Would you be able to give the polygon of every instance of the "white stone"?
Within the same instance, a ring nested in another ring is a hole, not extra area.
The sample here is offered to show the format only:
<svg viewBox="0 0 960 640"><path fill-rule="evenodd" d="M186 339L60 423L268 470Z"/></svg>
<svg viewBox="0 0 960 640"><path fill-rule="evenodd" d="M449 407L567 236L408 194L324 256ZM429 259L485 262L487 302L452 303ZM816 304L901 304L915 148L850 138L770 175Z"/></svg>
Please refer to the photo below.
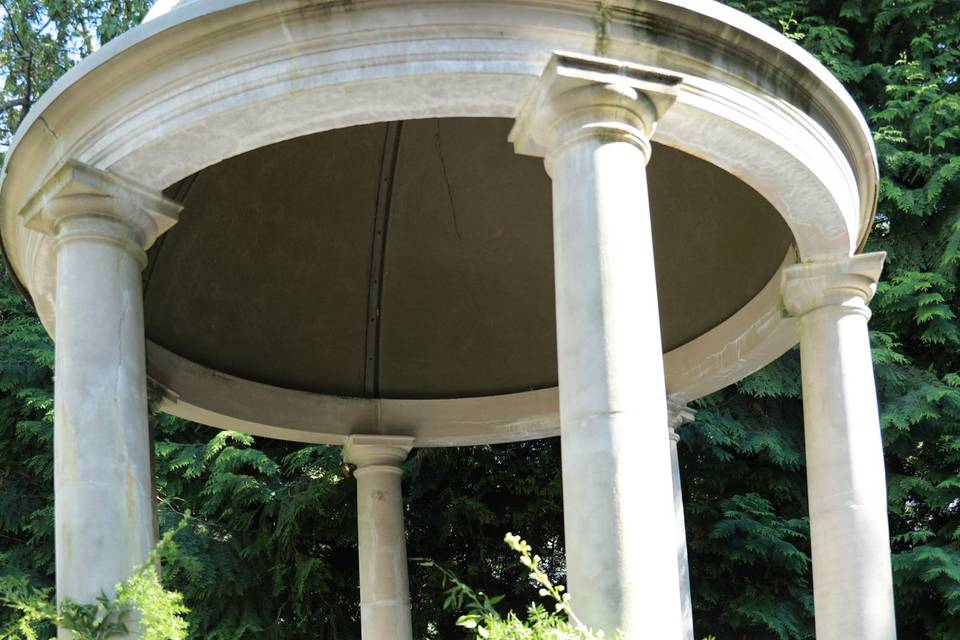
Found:
<svg viewBox="0 0 960 640"><path fill-rule="evenodd" d="M671 462L672 466L673 490L677 540L676 544L678 569L680 576L681 614L683 626L683 640L695 640L693 618L692 594L690 585L689 562L687 544L678 448L679 436L678 430L685 424L694 421L695 412L683 403L668 399L667 404Z"/></svg>
<svg viewBox="0 0 960 640"><path fill-rule="evenodd" d="M658 116L670 105L679 79L614 61L562 54L555 55L521 111L511 137L518 150L546 155L546 164L553 180L554 242L562 460L567 577L574 611L586 625L612 634L620 630L627 639L646 637L676 639L681 637L679 575L676 554L663 551L676 548L675 519L655 274L645 170L650 150L648 138Z"/></svg>
<svg viewBox="0 0 960 640"><path fill-rule="evenodd" d="M221 160L272 143L335 128L413 118L454 117L513 117L553 50L594 51L598 44L595 5L564 0L516 0L509 3L370 0L362 3L319 3L305 11L301 0L184 0L157 3L151 20L116 39L73 68L30 110L8 152L0 196L0 229L13 272L28 290L49 333L56 334L54 303L56 260L51 238L21 224L15 215L68 156L159 190ZM868 129L851 98L828 72L801 48L746 15L713 2L611 0L605 45L610 55L684 77L675 103L653 132L653 140L706 160L741 178L778 209L796 239L797 249L784 256L784 264L852 253L868 232L876 195L876 164ZM413 428L421 446L500 442L559 433L555 389L481 399L351 400L281 389L208 371L178 354L167 354L162 369L150 359L151 375L166 391L161 410L212 425L272 437L341 444L346 436L364 429L380 432ZM730 384L770 362L796 343L795 322L781 313L778 270L755 299L716 328L664 355L666 385L671 396L694 399Z"/></svg>
<svg viewBox="0 0 960 640"><path fill-rule="evenodd" d="M341 443L363 430L416 436L418 445L440 446L513 440L556 433L562 418L569 577L575 606L589 623L636 638L687 638L690 631L682 591L685 556L677 477L670 473L664 394L688 401L735 382L788 350L801 330L818 636L823 640L890 640L894 635L882 462L866 327L866 308L881 262L875 255L845 259L863 245L875 206L878 176L871 136L854 102L820 64L782 36L733 10L711 2L611 0L601 43L594 5L566 0L519 0L503 3L371 0L361 3L320 3L305 11L303 0L162 0L145 24L108 44L67 73L28 113L7 153L0 193L0 228L13 273L29 291L44 325L57 341L56 453L58 591L83 602L125 577L152 542L139 269L147 246L174 221L176 207L155 195L161 189L221 160L274 142L342 127L420 117L514 117L554 48L588 52L602 47L624 63L582 56L559 57L521 114L516 141L527 152L548 155L555 188L560 396L554 388L487 398L415 399L347 399L282 389L218 374L150 344L164 410L208 424L294 440ZM651 139L713 163L744 181L777 208L797 242L766 286L728 321L666 354L661 354L644 172ZM353 436L346 454L357 461L364 634L369 638L411 638L399 466L411 443Z"/></svg>
<svg viewBox="0 0 960 640"><path fill-rule="evenodd" d="M817 640L894 640L896 636L883 453L867 324L870 314L867 304L875 291L885 254L873 253L835 261L798 265L784 270L783 299L787 311L799 318L800 327L806 457Z"/></svg>
<svg viewBox="0 0 960 640"><path fill-rule="evenodd" d="M361 633L364 640L412 640L411 611L401 481L402 473L401 466L413 445L414 438L396 436L354 435L348 439L343 452L343 460L357 466L353 474L357 482L358 540L361 618Z"/></svg>
<svg viewBox="0 0 960 640"><path fill-rule="evenodd" d="M113 594L115 586L130 576L133 569L144 561L155 542L150 445L147 418L146 376L141 279L145 248L159 232L175 222L179 206L119 177L71 161L55 174L22 213L28 225L54 237L57 257L56 312L60 322L56 346L54 457L56 574L58 602L94 603L101 593ZM60 631L60 638L73 637L70 632Z"/></svg>

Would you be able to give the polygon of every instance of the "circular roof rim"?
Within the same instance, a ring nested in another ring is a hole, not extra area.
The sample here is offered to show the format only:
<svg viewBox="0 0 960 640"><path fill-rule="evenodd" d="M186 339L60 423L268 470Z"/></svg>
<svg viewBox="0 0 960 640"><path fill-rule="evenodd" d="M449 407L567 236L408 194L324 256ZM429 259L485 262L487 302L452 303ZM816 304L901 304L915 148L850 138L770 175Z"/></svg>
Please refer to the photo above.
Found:
<svg viewBox="0 0 960 640"><path fill-rule="evenodd" d="M751 16L713 0L652 0L652 3L696 14L737 30L776 52L787 55L827 89L846 115L851 116L859 131L861 141L866 143L872 181L871 196L861 206L867 215L863 217L856 249L862 249L870 232L879 192L879 168L875 145L866 120L850 94L836 78L814 56L792 41ZM167 0L155 13L152 8L144 21L108 43L67 71L41 97L18 128L8 148L0 174L0 190L6 181L8 167L21 141L38 123L42 123L45 111L68 90L90 72L129 49L168 30L198 18L245 5L255 4L259 0ZM609 9L632 9L630 0L611 0ZM333 0L316 4L338 5L351 4L350 0ZM0 250L6 252L6 242L0 225ZM553 0L553 4L569 4L575 0ZM854 164L864 159L847 157L848 161ZM0 211L0 217L9 213Z"/></svg>
<svg viewBox="0 0 960 640"><path fill-rule="evenodd" d="M743 66L745 61L737 57L737 51L722 49L718 52L732 58L732 67L719 69L716 76L711 75L714 67L707 67L704 76L695 75L689 85L692 102L676 104L658 131L665 135L672 131L674 138L690 133L692 129L684 128L683 109L692 109L714 118L728 120L731 126L728 133L742 138L744 130L735 116L731 116L729 107L734 106L737 115L742 115L747 119L761 117L764 131L755 135L773 147L777 147L776 152L788 160L790 165L801 168L807 176L807 167L815 167L809 173L809 177L816 185L807 185L828 192L832 186L820 176L824 168L815 166L816 158L826 159L833 171L840 166L841 172L850 174L847 180L833 186L843 191L835 202L831 193L825 193L831 199L823 204L829 208L838 207L835 213L842 216L849 227L844 236L845 249L833 242L833 251L843 251L844 255L849 251L854 235L860 228L857 217L862 199L858 195L858 185L863 173L858 173L855 180L854 172L865 165L854 165L837 141L846 139L845 135L851 135L846 110L837 115L839 123L828 131L797 104L811 106L821 115L830 116L829 112L824 114L825 103L816 101L820 96L820 86L787 85L782 96L777 94L776 87L783 74L779 73L771 79L772 90L750 83L749 79L740 78L736 73L744 71L751 74L751 68ZM529 0L509 6L519 6L520 17L526 16L529 21L548 17L557 21L546 24L529 41L511 31L509 38L503 37L503 31L498 31L499 38L491 31L476 30L470 24L456 31L459 25L451 25L451 34L464 37L477 38L481 46L495 45L489 60L480 53L485 50L471 44L436 48L435 57L426 58L428 63L435 59L443 63L456 59L449 56L459 53L469 56L479 55L486 66L480 67L485 75L479 75L480 79L468 77L474 89L480 86L499 89L504 81L508 83L507 98L499 94L492 96L488 101L491 106L479 110L484 112L478 113L472 98L470 103L472 107L461 113L446 113L451 109L463 109L466 103L457 102L451 106L445 102L429 103L424 107L418 103L415 107L401 101L399 107L387 106L377 109L391 112L388 120L397 117L442 117L446 115L510 117L515 113L517 93L527 86L525 78L538 74L541 68L539 61L540 52L548 53L555 39L551 30L561 26L560 34L565 39L580 43L576 46L583 48L586 42L594 43L594 32L591 12L584 10L583 3L574 3L561 0L549 0L542 2ZM796 341L790 320L781 317L777 311L779 300L778 278L774 277L768 285L760 305L750 305L764 325L755 331L734 335L736 327L742 327L743 323L736 323L715 334L718 339L717 351L708 353L703 349L697 349L698 353L710 357L688 370L691 376L695 376L699 385L712 384L710 376L724 375L735 370L740 377L765 364L788 349ZM129 177L147 181L154 187L164 181L155 177L151 180L144 171L144 167L154 165L149 163L140 167L135 166L145 157L141 154L125 166L115 159L125 157L118 152L112 157L94 156L91 147L90 132L97 131L98 121L89 121L70 107L77 103L77 96L93 99L90 89L69 92L69 86L66 90L72 99L52 103L56 109L45 111L53 126L62 135L46 134L43 127L31 127L34 134L28 138L29 145L18 147L20 159L14 167L25 167L28 161L51 162L57 160L58 152L68 148L70 153L78 154L81 159L99 157L88 161L107 169L113 168L121 174L131 168L135 172ZM11 241L18 250L17 257L21 266L26 269L31 269L31 287L40 287L41 299L37 301L38 309L49 302L43 296L43 288L50 288L50 270L38 272L36 266L49 257L43 253L46 249L39 243L42 239L39 234L11 225L14 221L8 218L6 230L16 229L23 233L10 234L4 239ZM375 66L369 75L362 74L361 80L371 87L370 91L354 95L353 99L377 100L383 90L402 87L409 77L416 77L435 68L428 64L412 66L410 71L393 76L394 71L388 71L387 81L381 79ZM294 14L281 12L271 22L268 15L262 15L262 4L253 7L246 2L223 2L228 5L246 8L232 15L238 19L229 22L228 27L238 25L245 26L251 19L274 29L274 38L278 35L289 39L290 35L286 30L288 23L284 21ZM16 200L30 189L34 189L36 180L43 180L44 169L35 172L14 170L3 185L7 211L17 208ZM151 48L139 50L139 59L144 59L143 53L161 53L172 47L171 42L190 41L202 35L209 24L205 21L202 28L194 22L193 27L184 27L184 31L178 31L181 40L155 39ZM781 132L776 131L776 124L782 121L792 125L787 130L818 147L821 156L799 153L793 148L784 148ZM474 5L477 14L483 19L495 14L496 19L484 24L488 30L494 26L499 30L504 19L501 13L505 3L493 2L481 2ZM376 7L378 16L396 20L406 8L406 3L378 1L368 3ZM429 8L443 18L449 19L460 7L459 3L428 1L417 3L421 9ZM621 45L626 52L640 46L638 39L629 39L629 31L634 24L619 24L619 34L623 38L614 40L614 46ZM352 124L362 124L368 121L379 121L383 118L371 116L369 112L353 109L344 116ZM445 89L462 91L461 79L452 75L437 74L429 76L441 82ZM141 83L114 83L112 90L116 89L116 95L126 99L141 87ZM811 191L804 191L801 203L788 202L804 211L810 211ZM671 39L665 44L652 44L646 50L662 53L671 53ZM339 21L339 26L352 25L354 19L339 11L330 18ZM792 193L795 189L797 174L791 174L784 179L782 167L769 167L780 171L781 181L787 179ZM117 67L110 67L110 71L131 69L130 58L125 57L116 61ZM119 129L116 135L123 139L122 154L129 154L125 136L130 133L131 129ZM702 103L705 96L715 98L716 112L704 108ZM669 36L684 44L690 34L679 30ZM153 153L158 150L138 138L134 142ZM311 27L313 14L306 14L301 17L302 24ZM708 154L703 158L709 160L710 149L701 147L694 151L695 155ZM698 60L695 53L681 63L695 66ZM52 317L41 314L52 334L54 325ZM65 122L71 126L70 135L63 135L60 125ZM316 90L324 90L318 83L317 88L305 93L314 100ZM472 57L462 57L463 63L473 69ZM432 32L424 37L430 42L440 42ZM288 0L279 0L275 4L302 5ZM123 108L107 103L118 114L124 114ZM392 35L384 34L383 42L392 43ZM439 109L439 113L420 114L423 110ZM102 85L102 79L115 77L111 74L98 74ZM234 39L234 45L244 45L243 37ZM506 58L507 64L499 62L501 56L506 56L508 52L513 56ZM382 55L381 51L375 47L370 56ZM221 41L208 42L208 47L217 47ZM734 363L733 358L741 355L745 360ZM508 48L516 43L522 45L515 51ZM801 102L791 103L788 98L792 95ZM732 79L731 87L724 83L726 77ZM402 115L398 116L391 111L397 108ZM684 364L689 364L689 358L680 358ZM137 126L151 124L139 120ZM348 124L333 124L329 129ZM99 85L88 83L84 87L95 87ZM714 163L724 168L723 161ZM815 99L809 103L803 101L807 98ZM130 145L129 150L142 148ZM759 69L764 70L778 67L772 66ZM316 126L316 122L309 122L308 126ZM353 33L346 31L352 41ZM758 86L756 91L751 90L751 86ZM745 168L740 162L741 157L735 162ZM681 146L671 144L682 150L686 150ZM738 176L737 170L728 170ZM846 205L839 201L847 198ZM719 87L720 91L709 95ZM817 191L812 195L819 195L822 191ZM801 212L802 217L811 215ZM745 353L739 354L741 346ZM281 25L284 29L277 29L277 25ZM751 167L746 166L748 175ZM740 177L750 184L749 179ZM782 215L784 210L777 206ZM316 131L327 130L319 127ZM413 33L413 37L423 34ZM106 58L107 63L114 58ZM369 82L372 77L377 82ZM702 44L695 40L694 45ZM393 68L384 65L383 69ZM58 139L51 144L53 137ZM178 74L174 80L181 79ZM367 33L376 33L368 29ZM739 107L748 107L745 111ZM25 241L22 245L16 241ZM192 7L203 4L195 3ZM531 57L531 50L536 54ZM364 116L372 119L363 120ZM572 11L575 6L578 12ZM493 109L489 113L485 109ZM734 147L743 146L738 143ZM160 155L161 160L166 156ZM103 111L111 114L115 112ZM737 97L742 94L742 99Z"/></svg>
<svg viewBox="0 0 960 640"><path fill-rule="evenodd" d="M193 362L147 339L150 384L158 397L157 408L172 415L218 428L242 431L256 436L320 444L340 444L354 432L402 433L415 437L417 447L465 446L504 443L559 435L559 399L557 386L495 395L454 398L423 398L417 399L348 397L282 388L226 374ZM664 354L665 369L676 372L675 381L668 377L667 396L679 402L689 402L739 380L743 370L752 371L769 363L796 344L796 319L782 317L777 309L768 308L772 299L779 300L779 285L784 269L796 263L796 255L789 251L769 283L733 318L686 344L713 354L710 344L721 337L731 348L704 360L682 348ZM740 358L741 335L752 341L764 341L765 348ZM744 325L762 325L758 334L743 332ZM765 309L760 322L756 321L754 310ZM729 366L724 360L736 360L738 366ZM206 400L202 405L194 398L198 396Z"/></svg>
<svg viewBox="0 0 960 640"><path fill-rule="evenodd" d="M99 68L102 64L115 60L120 64L121 54L135 45L145 44L161 31L185 24L200 16L241 8L245 9L241 19L237 24L246 24L264 19L263 4L271 4L272 11L266 15L278 15L282 22L284 13L282 5L289 5L298 9L304 9L303 3L292 0L281 0L269 3L259 3L248 0L192 0L188 3L124 34L81 63L62 78L46 93L30 113L14 139L7 155L0 184L0 200L9 194L11 177L9 173L11 166L19 155L24 141L36 130L37 134L31 137L36 140L31 148L31 152L54 156L58 156L62 159L67 157L57 135L43 116L53 111L54 105L61 112L68 108L69 102L59 103L84 76ZM865 143L870 160L866 176L863 171L864 167L858 156L851 157L848 142L848 131L842 122L835 121L833 112L824 111L825 105L816 99L821 97L819 91L813 92L821 86L809 87L796 81L789 86L794 88L793 95L783 96L768 86L758 86L758 96L764 96L784 103L797 112L805 111L806 106L798 107L790 102L790 98L797 100L812 100L810 107L829 121L830 125L817 124L822 128L827 125L830 130L822 132L827 134L839 152L833 159L843 162L842 170L848 168L854 170L849 174L858 191L855 207L860 209L859 221L855 222L852 217L845 214L852 242L857 235L856 243L850 242L855 250L869 230L869 224L863 224L864 214L872 216L876 199L876 158L871 137L859 135L859 142ZM862 134L865 130L865 124L860 113L849 96L825 68L787 39L746 15L709 0L695 0L703 12L697 13L685 5L680 5L674 0L654 0L657 6L677 8L686 14L694 13L698 19L706 13L724 14L726 19L752 28L759 33L749 35L765 42L777 50L788 54L793 61L797 63L798 58L805 58L800 63L808 72L813 74L821 84L830 85L829 96L840 100L844 107L840 111L841 121L852 115L857 131ZM739 45L739 50L728 43L718 43L720 57L733 56L734 64L732 70L724 65L716 69L716 73L722 76L719 80L715 78L708 63L708 68L703 76L694 75L687 81L711 83L715 85L723 85L727 75L740 80L740 85L734 91L744 92L743 83L749 88L751 81L750 77L737 76L736 71L745 72L752 76L753 70L749 68L745 69L743 60L738 60L736 56L749 53L744 45ZM530 9L570 14L576 4L582 11L583 7L569 0L548 1L531 3ZM3 245L7 246L11 240L12 234L2 232L10 230L12 211L16 206L16 200L12 203L7 201L8 206L0 211L0 233L3 233ZM403 11L409 3L392 1L372 0L365 4L364 9ZM677 16L665 16L673 21L674 32L668 33L670 37L681 38L690 38L691 25L679 22ZM761 71L768 74L772 71L774 75L769 79L775 88L781 80L782 70L774 64L763 65L765 61L760 61ZM50 147L49 141L44 145L43 131L47 131L57 140L58 154L41 151L44 146ZM342 8L343 2L309 3L326 11L330 7L341 7L334 13L344 13ZM445 6L447 11L451 9L458 10L465 5L447 2L429 2L425 6L434 7ZM500 2L479 2L474 5L477 9L488 10ZM157 32L142 32L146 27L153 27L162 23L169 23ZM863 182L868 182L872 188L868 198L864 201ZM11 263L15 268L21 267L19 253L11 256ZM647 41L640 41L635 38L626 38L627 46L637 46ZM800 242L801 254L804 258L819 257L819 252L810 257ZM694 35L701 36L701 22L697 19ZM696 55L690 55L681 51L678 56L690 58L696 63ZM639 23L631 22L626 25L621 25L621 32L625 26L639 29ZM672 144L669 139L660 139L667 144L691 152L680 145ZM671 120L680 107L675 107L667 116ZM643 14L649 19L659 17L648 11ZM813 114L804 115L814 123L817 116ZM651 47L661 50L665 45L654 43ZM522 8L525 3L519 2L509 6ZM77 140L69 139L65 144L76 144ZM113 53L106 55L111 46L117 50ZM595 38L595 29L591 27L591 39ZM623 1L614 3L611 7L621 6ZM357 12L361 7L354 7L349 13ZM752 64L756 59L748 59L747 62ZM43 123L44 127L38 127L37 122ZM697 90L710 90L700 86ZM54 126L64 124L54 121ZM763 119L763 114L759 111L752 115L760 114ZM695 38L694 44L701 44ZM685 61L681 66L691 64ZM703 156L709 160L709 153ZM125 68L121 66L117 71L121 71ZM661 125L660 130L668 128ZM139 37L133 37L139 31ZM809 132L815 136L816 132ZM806 136L807 132L800 134Z"/></svg>

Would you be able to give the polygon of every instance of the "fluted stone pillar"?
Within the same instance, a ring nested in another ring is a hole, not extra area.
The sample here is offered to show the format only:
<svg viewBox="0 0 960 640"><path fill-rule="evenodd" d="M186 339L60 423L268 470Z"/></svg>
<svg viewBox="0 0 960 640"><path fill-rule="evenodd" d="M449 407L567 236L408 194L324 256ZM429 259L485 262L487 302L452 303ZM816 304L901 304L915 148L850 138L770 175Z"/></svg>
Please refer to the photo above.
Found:
<svg viewBox="0 0 960 640"><path fill-rule="evenodd" d="M156 193L117 176L71 161L52 177L22 212L26 226L54 236L57 262L54 456L56 579L58 603L67 598L80 603L93 603L101 593L113 594L115 585L129 577L133 568L144 561L155 542L147 400L141 272L146 263L145 248L174 223L180 207ZM61 630L62 639L72 635Z"/></svg>
<svg viewBox="0 0 960 640"><path fill-rule="evenodd" d="M357 466L354 473L357 483L358 541L361 608L361 632L363 640L412 640L412 624L401 483L401 466L413 446L413 438L393 436L372 436L356 435L349 438L343 452L343 460Z"/></svg>
<svg viewBox="0 0 960 640"><path fill-rule="evenodd" d="M684 425L694 420L695 412L683 403L668 399L667 404L671 462L672 466L673 493L677 540L676 544L678 569L680 576L681 616L683 628L682 639L687 640L695 640L693 620L692 595L690 586L689 563L686 534L678 449L679 435L678 430Z"/></svg>
<svg viewBox="0 0 960 640"><path fill-rule="evenodd" d="M672 103L677 78L617 61L556 53L519 114L511 139L519 153L544 157L553 185L556 308L567 575L573 609L587 625L612 634L620 628L627 638L677 639L682 637L674 507L657 296L645 167L652 149L649 140L656 121Z"/></svg>
<svg viewBox="0 0 960 640"><path fill-rule="evenodd" d="M783 301L788 312L799 319L809 508L811 535L816 632L818 640L892 640L896 638L883 452L867 324L870 314L867 304L874 294L885 254L873 253L836 261L796 265L785 270L783 278Z"/></svg>

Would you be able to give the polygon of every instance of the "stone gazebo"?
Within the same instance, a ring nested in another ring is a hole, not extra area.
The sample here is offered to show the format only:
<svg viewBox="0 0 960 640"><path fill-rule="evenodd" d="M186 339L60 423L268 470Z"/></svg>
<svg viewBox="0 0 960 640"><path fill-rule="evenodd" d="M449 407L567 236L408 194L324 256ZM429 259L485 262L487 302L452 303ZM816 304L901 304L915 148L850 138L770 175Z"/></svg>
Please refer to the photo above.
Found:
<svg viewBox="0 0 960 640"><path fill-rule="evenodd" d="M819 640L889 640L895 637L883 460L866 324L883 254L858 255L872 222L878 181L875 154L865 122L841 84L797 45L741 13L712 2L671 0L588 2L577 0L161 0L145 22L74 67L32 110L9 150L0 195L3 246L11 268L56 344L55 488L58 597L87 602L125 578L155 541L147 398L157 409L211 426L293 441L345 445L344 458L357 466L362 627L365 640L410 639L411 628L399 466L411 448L497 443L561 435L568 580L574 607L587 624L631 638L693 638L674 429L691 416L684 403L736 382L801 342L816 623Z"/></svg>

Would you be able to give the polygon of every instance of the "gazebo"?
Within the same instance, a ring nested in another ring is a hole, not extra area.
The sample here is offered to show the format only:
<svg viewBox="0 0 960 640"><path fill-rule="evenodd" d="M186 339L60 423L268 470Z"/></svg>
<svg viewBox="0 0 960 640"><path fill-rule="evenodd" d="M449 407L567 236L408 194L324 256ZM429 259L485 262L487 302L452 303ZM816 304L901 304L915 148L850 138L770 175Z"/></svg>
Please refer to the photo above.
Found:
<svg viewBox="0 0 960 640"><path fill-rule="evenodd" d="M69 71L29 113L9 150L0 188L0 230L11 271L56 343L55 452L57 596L85 603L127 577L156 541L148 411L156 409L214 427L300 442L344 445L344 459L356 466L362 634L365 640L411 639L400 465L413 447L459 446L561 436L568 583L576 612L589 626L633 638L693 639L675 430L693 416L686 403L738 381L800 343L817 636L821 640L892 640L895 632L883 458L866 321L884 255L861 253L874 213L879 175L870 133L853 100L825 68L785 37L732 9L704 0L269 0L160 0L144 22Z"/></svg>

